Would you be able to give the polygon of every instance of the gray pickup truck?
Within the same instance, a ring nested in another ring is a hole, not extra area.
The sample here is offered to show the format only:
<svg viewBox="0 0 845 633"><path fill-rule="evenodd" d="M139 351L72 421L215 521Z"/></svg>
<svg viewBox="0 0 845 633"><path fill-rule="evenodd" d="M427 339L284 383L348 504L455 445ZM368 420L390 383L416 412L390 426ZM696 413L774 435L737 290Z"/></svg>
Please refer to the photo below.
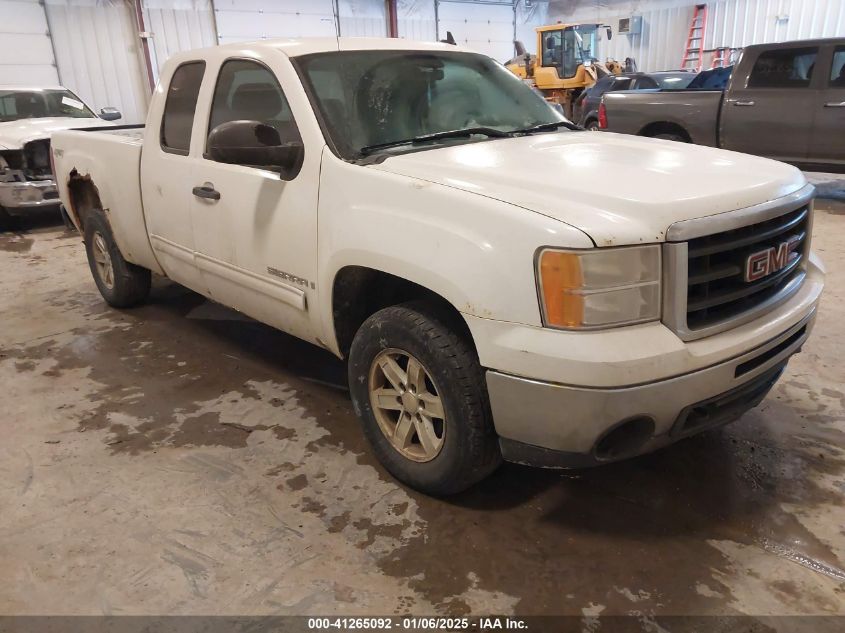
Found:
<svg viewBox="0 0 845 633"><path fill-rule="evenodd" d="M768 157L795 164L845 168L845 37L749 46L745 49L722 89L665 90L641 92L611 92L604 95L600 115L601 130L694 143Z"/></svg>

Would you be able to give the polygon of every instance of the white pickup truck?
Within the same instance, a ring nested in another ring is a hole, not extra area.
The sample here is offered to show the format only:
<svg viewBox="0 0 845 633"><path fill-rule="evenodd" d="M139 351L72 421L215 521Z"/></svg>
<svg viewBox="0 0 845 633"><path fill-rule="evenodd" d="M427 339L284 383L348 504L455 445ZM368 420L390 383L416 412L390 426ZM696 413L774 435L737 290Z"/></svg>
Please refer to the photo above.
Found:
<svg viewBox="0 0 845 633"><path fill-rule="evenodd" d="M52 144L62 200L82 232L95 282L108 304L124 308L145 300L153 272L348 360L350 395L374 451L386 468L403 482L433 495L451 494L477 482L504 460L547 467L586 467L640 454L737 418L761 401L810 334L823 285L823 267L809 249L814 191L797 169L770 160L709 148L621 135L582 133L497 62L459 47L399 40L334 38L230 45L178 54L165 65L143 129L55 133Z"/></svg>
<svg viewBox="0 0 845 633"><path fill-rule="evenodd" d="M50 136L54 131L112 125L106 122L121 118L120 112L114 108L103 108L98 115L72 92L63 87L19 86L0 85L0 231L10 227L14 218L25 215L36 209L47 207L58 208L59 198L50 163Z"/></svg>

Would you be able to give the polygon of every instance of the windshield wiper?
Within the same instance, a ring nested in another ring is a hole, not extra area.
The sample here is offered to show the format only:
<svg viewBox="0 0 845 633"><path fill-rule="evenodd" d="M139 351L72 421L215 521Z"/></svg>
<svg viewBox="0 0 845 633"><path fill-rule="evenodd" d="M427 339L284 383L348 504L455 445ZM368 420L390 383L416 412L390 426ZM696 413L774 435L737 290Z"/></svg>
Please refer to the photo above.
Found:
<svg viewBox="0 0 845 633"><path fill-rule="evenodd" d="M508 133L509 135L520 134L529 134L537 132L550 131L563 127L570 130L577 131L584 129L568 121L558 121L556 122L546 123L533 126L526 128L513 130Z"/></svg>
<svg viewBox="0 0 845 633"><path fill-rule="evenodd" d="M359 150L360 154L365 156L370 154L377 150L405 145L414 145L444 139L469 137L475 135L485 135L492 138L504 138L509 137L511 133L488 127L474 127L472 128L460 129L440 132L417 136L412 138L370 145L363 147Z"/></svg>

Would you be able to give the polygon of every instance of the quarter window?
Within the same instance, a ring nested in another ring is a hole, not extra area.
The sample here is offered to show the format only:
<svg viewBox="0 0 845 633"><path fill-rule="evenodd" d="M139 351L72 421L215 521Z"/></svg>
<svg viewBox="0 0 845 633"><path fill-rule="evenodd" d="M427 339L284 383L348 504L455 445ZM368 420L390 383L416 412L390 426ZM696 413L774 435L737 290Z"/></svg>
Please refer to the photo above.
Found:
<svg viewBox="0 0 845 633"><path fill-rule="evenodd" d="M840 46L835 49L833 57L833 61L831 70L830 85L836 87L845 88L845 46Z"/></svg>
<svg viewBox="0 0 845 633"><path fill-rule="evenodd" d="M179 66L174 73L169 84L162 121L161 134L161 145L164 150L169 152L187 155L190 147L191 131L200 87L204 73L205 62L189 62Z"/></svg>
<svg viewBox="0 0 845 633"><path fill-rule="evenodd" d="M215 89L209 121L209 133L216 127L227 122L237 120L246 120L257 121L273 127L279 132L283 144L294 141L301 142L301 138L287 100L274 74L262 64L247 60L228 60L221 68Z"/></svg>
<svg viewBox="0 0 845 633"><path fill-rule="evenodd" d="M809 87L815 66L818 50L817 48L791 48L773 50L762 53L753 67L748 83L748 88L798 88Z"/></svg>

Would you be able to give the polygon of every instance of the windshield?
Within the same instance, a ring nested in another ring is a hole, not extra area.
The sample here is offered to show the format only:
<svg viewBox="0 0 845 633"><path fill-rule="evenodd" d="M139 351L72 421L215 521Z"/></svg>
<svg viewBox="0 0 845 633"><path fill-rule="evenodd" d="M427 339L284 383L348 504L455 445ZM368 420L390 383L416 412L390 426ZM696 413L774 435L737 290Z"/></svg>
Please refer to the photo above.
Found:
<svg viewBox="0 0 845 633"><path fill-rule="evenodd" d="M596 58L597 48L597 35L598 27L595 25L576 25L572 27L572 32L576 41L576 46L579 58L583 62Z"/></svg>
<svg viewBox="0 0 845 633"><path fill-rule="evenodd" d="M325 131L342 157L349 160L360 158L364 148L451 131L482 127L505 132L566 120L529 87L500 64L483 55L457 52L387 51L324 52L294 59L322 117ZM421 147L428 148L438 144L471 142L479 137L465 136L461 138L437 139ZM408 151L408 146L389 150Z"/></svg>
<svg viewBox="0 0 845 633"><path fill-rule="evenodd" d="M5 122L23 119L57 117L84 118L95 118L95 114L77 97L72 92L65 90L46 90L0 90L0 121Z"/></svg>

